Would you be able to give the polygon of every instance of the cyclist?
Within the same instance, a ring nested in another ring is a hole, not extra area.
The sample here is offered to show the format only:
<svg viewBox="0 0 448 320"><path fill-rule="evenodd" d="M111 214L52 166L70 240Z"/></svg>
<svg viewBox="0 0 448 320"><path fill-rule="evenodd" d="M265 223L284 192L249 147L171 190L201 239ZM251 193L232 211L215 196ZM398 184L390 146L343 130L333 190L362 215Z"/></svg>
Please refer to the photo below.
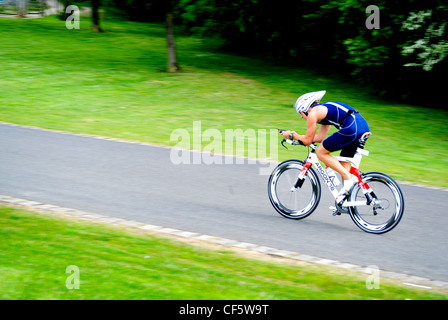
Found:
<svg viewBox="0 0 448 320"><path fill-rule="evenodd" d="M354 157L358 145L358 141L364 133L369 132L369 128L365 119L360 115L358 111L346 104L339 102L332 102L320 103L321 98L325 95L326 91L318 91L305 94L299 97L294 106L298 114L307 121L307 130L306 135L300 135L293 131L283 131L281 134L286 138L293 140L300 140L305 146L315 142L320 144L316 151L316 154L320 161L340 174L343 180L343 186L336 200L341 201L345 198L346 194L354 184L358 182L357 177L349 173L350 167L350 162L340 162L330 155L331 152L341 150L340 156L349 157ZM339 130L325 139L331 127L332 124ZM316 135L317 128L317 124L321 124L319 130Z"/></svg>

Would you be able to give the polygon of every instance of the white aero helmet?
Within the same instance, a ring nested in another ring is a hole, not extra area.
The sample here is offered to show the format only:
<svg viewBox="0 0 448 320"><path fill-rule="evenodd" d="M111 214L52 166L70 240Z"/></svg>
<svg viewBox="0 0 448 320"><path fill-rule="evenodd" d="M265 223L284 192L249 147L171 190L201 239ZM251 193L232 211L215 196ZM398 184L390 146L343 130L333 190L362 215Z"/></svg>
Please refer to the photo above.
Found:
<svg viewBox="0 0 448 320"><path fill-rule="evenodd" d="M307 93L299 97L296 102L294 106L298 114L301 114L301 112L307 112L310 106L317 100L321 100L324 95L325 95L326 91L324 89L323 91L319 91L315 92Z"/></svg>

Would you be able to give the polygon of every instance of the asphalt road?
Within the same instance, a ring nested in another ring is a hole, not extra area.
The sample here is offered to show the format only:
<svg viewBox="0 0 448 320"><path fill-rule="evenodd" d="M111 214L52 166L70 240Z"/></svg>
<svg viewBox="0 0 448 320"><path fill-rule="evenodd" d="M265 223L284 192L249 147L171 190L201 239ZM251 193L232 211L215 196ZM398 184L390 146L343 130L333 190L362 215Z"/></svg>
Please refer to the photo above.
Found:
<svg viewBox="0 0 448 320"><path fill-rule="evenodd" d="M84 137L0 124L0 194L15 197L168 227L272 247L363 266L375 265L384 270L410 274L435 280L448 281L448 241L446 235L448 220L446 201L448 192L406 185L401 185L406 203L405 213L399 225L391 232L381 235L368 234L357 228L348 215L332 216L328 207L334 202L326 189L323 193L319 207L310 217L297 221L286 219L277 214L270 204L267 194L268 175L259 175L260 164L224 164L220 165L190 164L173 164L170 158L170 149Z"/></svg>

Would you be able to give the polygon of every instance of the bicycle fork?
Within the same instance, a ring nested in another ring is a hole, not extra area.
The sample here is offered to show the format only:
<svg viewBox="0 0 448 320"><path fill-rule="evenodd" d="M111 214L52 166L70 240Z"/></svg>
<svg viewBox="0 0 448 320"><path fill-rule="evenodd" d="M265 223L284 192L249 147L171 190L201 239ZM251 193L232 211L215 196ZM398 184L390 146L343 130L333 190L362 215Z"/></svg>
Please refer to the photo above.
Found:
<svg viewBox="0 0 448 320"><path fill-rule="evenodd" d="M312 165L312 163L308 161L303 165L303 167L296 181L293 185L291 189L291 192L293 192L297 190L299 188L301 188L305 180L305 177L309 169Z"/></svg>

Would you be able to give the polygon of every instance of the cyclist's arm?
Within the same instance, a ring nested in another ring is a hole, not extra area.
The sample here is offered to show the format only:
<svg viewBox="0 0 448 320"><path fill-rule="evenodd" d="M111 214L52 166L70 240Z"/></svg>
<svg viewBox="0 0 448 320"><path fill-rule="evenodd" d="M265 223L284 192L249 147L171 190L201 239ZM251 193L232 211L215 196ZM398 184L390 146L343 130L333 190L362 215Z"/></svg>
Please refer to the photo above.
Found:
<svg viewBox="0 0 448 320"><path fill-rule="evenodd" d="M292 139L296 140L300 140L304 145L309 145L315 142L319 143L323 141L328 133L332 125L321 125L318 133L316 136L317 126L317 122L324 118L326 116L327 108L322 108L317 107L312 109L306 119L307 123L307 131L306 135L300 135L293 131L283 131L282 135L286 138L290 138L290 133L292 133Z"/></svg>
<svg viewBox="0 0 448 320"><path fill-rule="evenodd" d="M319 129L318 133L314 138L313 142L320 143L324 140L328 133L331 127L331 125L321 125Z"/></svg>
<svg viewBox="0 0 448 320"><path fill-rule="evenodd" d="M299 139L304 145L308 145L312 144L315 140L317 128L317 121L318 121L316 112L310 112L306 120L307 122L307 130L306 135L299 135Z"/></svg>

